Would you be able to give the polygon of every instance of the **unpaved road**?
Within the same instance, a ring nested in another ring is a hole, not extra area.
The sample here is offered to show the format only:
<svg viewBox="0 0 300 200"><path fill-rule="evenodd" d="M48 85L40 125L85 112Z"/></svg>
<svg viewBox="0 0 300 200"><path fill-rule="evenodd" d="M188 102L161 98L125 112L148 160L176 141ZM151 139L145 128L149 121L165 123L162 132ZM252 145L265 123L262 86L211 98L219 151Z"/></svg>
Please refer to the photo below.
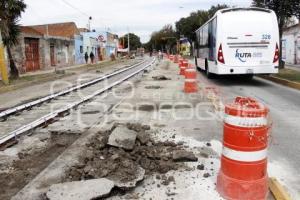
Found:
<svg viewBox="0 0 300 200"><path fill-rule="evenodd" d="M224 104L237 96L248 96L256 98L268 106L271 112L271 119L273 123L272 130L272 135L270 139L269 157L269 162L274 164L272 167L282 176L278 178L283 182L289 183L294 187L292 192L296 196L295 200L300 198L300 176L298 175L300 163L300 147L299 143L300 139L300 91L293 89L256 77L252 80L244 80L240 77L216 77L210 80L205 77L204 73L198 71L198 75L201 83L214 86L220 90L220 94Z"/></svg>

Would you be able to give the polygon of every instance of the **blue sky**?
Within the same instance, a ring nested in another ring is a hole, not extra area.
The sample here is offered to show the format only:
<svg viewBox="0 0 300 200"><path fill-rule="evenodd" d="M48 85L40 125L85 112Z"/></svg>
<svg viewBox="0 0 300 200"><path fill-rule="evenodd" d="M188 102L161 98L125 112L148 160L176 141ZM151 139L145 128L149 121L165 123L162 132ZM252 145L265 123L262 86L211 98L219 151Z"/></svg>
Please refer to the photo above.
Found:
<svg viewBox="0 0 300 200"><path fill-rule="evenodd" d="M74 21L78 27L86 27L88 22L88 16L92 16L93 18L91 25L93 29L104 30L109 30L118 34L122 35L129 31L135 33L140 36L143 42L147 42L149 39L152 32L158 30L165 24L173 24L182 17L188 16L190 12L201 9L205 10L210 8L213 5L225 3L232 6L237 6L246 7L251 4L251 0L146 0L148 1L140 0L64 0L24 0L28 7L26 11L22 16L20 23L24 25L30 25L61 22Z"/></svg>

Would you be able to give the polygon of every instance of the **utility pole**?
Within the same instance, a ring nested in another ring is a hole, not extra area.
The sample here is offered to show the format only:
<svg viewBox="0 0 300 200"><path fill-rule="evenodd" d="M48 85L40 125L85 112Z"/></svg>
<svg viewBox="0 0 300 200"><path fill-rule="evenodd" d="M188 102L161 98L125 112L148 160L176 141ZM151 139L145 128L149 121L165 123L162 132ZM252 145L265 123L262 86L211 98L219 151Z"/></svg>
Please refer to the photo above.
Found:
<svg viewBox="0 0 300 200"><path fill-rule="evenodd" d="M91 23L92 17L90 15L88 22L88 28L91 33Z"/></svg>
<svg viewBox="0 0 300 200"><path fill-rule="evenodd" d="M5 58L4 53L4 47L2 42L1 31L0 33L0 70L2 78L2 80L4 83L5 84L9 84L8 73L7 71Z"/></svg>

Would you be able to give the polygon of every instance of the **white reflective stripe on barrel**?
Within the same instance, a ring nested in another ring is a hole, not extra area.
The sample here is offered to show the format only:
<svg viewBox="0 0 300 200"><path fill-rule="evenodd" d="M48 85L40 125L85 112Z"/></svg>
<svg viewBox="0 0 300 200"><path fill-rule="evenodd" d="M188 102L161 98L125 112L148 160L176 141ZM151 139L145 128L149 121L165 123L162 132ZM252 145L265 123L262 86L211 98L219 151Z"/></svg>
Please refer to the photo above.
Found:
<svg viewBox="0 0 300 200"><path fill-rule="evenodd" d="M232 160L246 162L251 162L260 161L267 158L267 149L262 150L258 151L247 152L243 151L239 151L231 149L227 147L223 146L223 153L222 151L223 156L224 156Z"/></svg>
<svg viewBox="0 0 300 200"><path fill-rule="evenodd" d="M196 79L185 79L185 82L196 82Z"/></svg>
<svg viewBox="0 0 300 200"><path fill-rule="evenodd" d="M224 118L224 122L228 124L240 127L257 127L266 126L267 124L268 123L266 118L264 117L243 117L228 115L227 113Z"/></svg>
<svg viewBox="0 0 300 200"><path fill-rule="evenodd" d="M194 69L186 69L186 72L196 72L196 70Z"/></svg>

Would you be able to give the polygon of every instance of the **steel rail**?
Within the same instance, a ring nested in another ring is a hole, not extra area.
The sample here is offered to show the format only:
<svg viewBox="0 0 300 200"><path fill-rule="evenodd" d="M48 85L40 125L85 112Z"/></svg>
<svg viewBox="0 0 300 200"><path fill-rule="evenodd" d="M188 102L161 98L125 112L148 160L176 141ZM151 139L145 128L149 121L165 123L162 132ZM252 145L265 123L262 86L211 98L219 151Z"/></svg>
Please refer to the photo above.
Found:
<svg viewBox="0 0 300 200"><path fill-rule="evenodd" d="M4 118L10 115L23 110L30 108L34 106L45 102L60 96L62 96L77 90L80 89L84 88L97 83L111 77L119 74L125 71L127 71L146 62L145 60L143 61L138 63L124 69L121 69L114 72L88 82L72 87L66 90L61 91L51 95L46 96L36 100L11 108L4 111L0 112L0 118Z"/></svg>
<svg viewBox="0 0 300 200"><path fill-rule="evenodd" d="M99 90L90 95L85 97L81 100L70 104L63 108L55 111L44 116L32 122L17 129L16 130L9 133L5 136L1 138L0 139L0 145L5 143L10 140L17 137L19 135L29 131L43 124L56 117L60 114L72 109L85 102L91 99L100 94L101 94L119 84L138 74L142 71L151 66L154 64L156 59L154 58L151 62L144 67L111 84L102 89ZM138 65L141 65L147 61L145 61ZM127 70L122 70L125 71Z"/></svg>

